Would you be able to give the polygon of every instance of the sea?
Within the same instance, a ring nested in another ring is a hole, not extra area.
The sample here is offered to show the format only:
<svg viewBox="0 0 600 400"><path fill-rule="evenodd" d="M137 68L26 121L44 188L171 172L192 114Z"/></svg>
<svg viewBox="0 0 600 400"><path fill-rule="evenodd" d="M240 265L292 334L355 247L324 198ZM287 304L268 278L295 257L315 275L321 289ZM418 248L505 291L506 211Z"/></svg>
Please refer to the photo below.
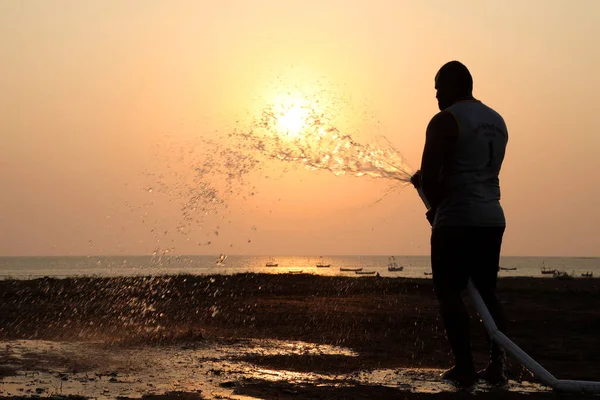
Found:
<svg viewBox="0 0 600 400"><path fill-rule="evenodd" d="M173 275L184 274L203 275L251 273L261 273L278 274L301 273L329 276L343 276L364 277L373 275L359 275L352 271L342 271L339 269L360 268L365 272L371 271L385 277L430 278L431 266L429 256L394 256L397 264L405 268L401 271L388 271L390 256L249 256L234 255L227 256L223 263L218 263L219 255L159 256L142 256L67 256L37 257L0 257L0 279L33 279L43 277L65 278L70 277L107 277ZM499 277L532 277L547 278L553 276L541 273L542 268L562 271L576 278L583 278L583 274L592 273L594 277L600 276L600 257L528 257L506 256L501 258L500 266L511 269L499 271ZM278 266L265 266L270 261ZM330 265L320 269L317 264Z"/></svg>

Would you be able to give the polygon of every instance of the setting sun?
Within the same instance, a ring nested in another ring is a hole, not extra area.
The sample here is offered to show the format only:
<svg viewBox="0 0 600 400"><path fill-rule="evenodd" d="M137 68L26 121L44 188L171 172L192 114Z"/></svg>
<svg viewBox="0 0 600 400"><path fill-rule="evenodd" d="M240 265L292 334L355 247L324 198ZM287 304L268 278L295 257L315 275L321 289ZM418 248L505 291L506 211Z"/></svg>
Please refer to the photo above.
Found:
<svg viewBox="0 0 600 400"><path fill-rule="evenodd" d="M266 108L269 119L268 124L273 134L291 138L296 138L310 136L313 130L318 129L321 125L323 113L319 106L319 95L315 93L309 93L305 91L291 91L278 94L271 98L270 103Z"/></svg>
<svg viewBox="0 0 600 400"><path fill-rule="evenodd" d="M307 123L307 119L310 113L308 108L294 104L289 107L285 108L280 112L276 114L276 127L278 132L287 134L288 135L294 137L298 136L302 130L306 128Z"/></svg>

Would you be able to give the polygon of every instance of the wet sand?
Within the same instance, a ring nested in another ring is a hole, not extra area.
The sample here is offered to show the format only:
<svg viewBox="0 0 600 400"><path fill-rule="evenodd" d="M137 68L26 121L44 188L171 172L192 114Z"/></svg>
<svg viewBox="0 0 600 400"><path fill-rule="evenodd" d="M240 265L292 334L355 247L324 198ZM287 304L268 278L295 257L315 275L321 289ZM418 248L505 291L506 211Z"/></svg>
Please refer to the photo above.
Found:
<svg viewBox="0 0 600 400"><path fill-rule="evenodd" d="M0 396L75 395L98 398L160 398L171 392L168 398L365 399L448 399L463 398L466 394L438 380L437 374L452 364L430 279L328 277L298 274L242 274L227 276L171 276L132 278L83 278L0 281ZM502 278L499 284L499 293L510 322L508 336L559 379L600 380L600 292L597 279L570 279ZM555 398L514 361L509 362L510 386L500 389L478 384L474 390L478 398ZM488 354L482 325L472 317L473 348L477 365L484 367Z"/></svg>

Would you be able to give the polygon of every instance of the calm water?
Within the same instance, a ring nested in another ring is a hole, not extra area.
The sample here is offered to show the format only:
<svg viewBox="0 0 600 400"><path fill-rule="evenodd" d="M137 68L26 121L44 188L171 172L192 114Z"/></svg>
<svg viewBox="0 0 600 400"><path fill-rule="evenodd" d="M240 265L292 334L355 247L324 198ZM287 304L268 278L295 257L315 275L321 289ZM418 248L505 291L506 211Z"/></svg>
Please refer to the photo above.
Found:
<svg viewBox="0 0 600 400"><path fill-rule="evenodd" d="M216 265L217 255L214 256L170 256L166 257L138 256L117 256L101 257L97 256L77 257L0 257L0 279L28 279L46 276L55 277L90 276L123 276L173 274L232 274L246 272L277 273L299 272L332 276L359 276L352 272L342 272L339 268L363 268L363 271L376 271L382 276L416 277L420 278L427 277L425 273L430 271L429 256L396 256L397 264L404 266L403 272L387 272L388 256L324 256L322 260L318 257L310 256L280 256L271 258L266 256L229 256L223 265ZM550 277L541 273L541 266L561 270L580 278L582 273L593 272L595 277L600 276L600 257L503 257L500 264L504 267L517 267L515 271L501 271L499 276L521 276ZM317 268L316 264L321 261L325 264L331 264L330 268ZM265 264L271 260L279 265L276 267L266 267Z"/></svg>

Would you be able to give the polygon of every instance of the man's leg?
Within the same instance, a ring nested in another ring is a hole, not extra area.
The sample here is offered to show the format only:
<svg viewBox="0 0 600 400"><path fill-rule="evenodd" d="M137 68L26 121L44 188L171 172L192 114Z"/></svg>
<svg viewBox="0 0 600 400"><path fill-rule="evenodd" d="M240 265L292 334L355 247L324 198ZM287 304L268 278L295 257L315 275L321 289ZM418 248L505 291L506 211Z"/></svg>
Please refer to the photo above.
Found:
<svg viewBox="0 0 600 400"><path fill-rule="evenodd" d="M473 269L471 273L473 281L496 324L498 328L501 332L506 333L506 319L501 305L496 293L497 280L498 276L499 261L502 239L504 231L503 227L492 227L488 228L475 228L472 239L473 243L477 243L476 252L480 265L473 264ZM503 349L489 338L490 344L490 358L488 366L482 371L480 371L480 376L491 383L498 384L502 384L506 383L506 378L504 374L504 363L505 355Z"/></svg>
<svg viewBox="0 0 600 400"><path fill-rule="evenodd" d="M434 287L440 306L440 311L448 339L455 361L455 366L441 377L452 380L462 384L469 385L478 380L472 358L469 329L469 316L460 293L465 289L468 279L467 259L465 255L465 228L451 228L437 228L433 230L431 240L431 258Z"/></svg>

